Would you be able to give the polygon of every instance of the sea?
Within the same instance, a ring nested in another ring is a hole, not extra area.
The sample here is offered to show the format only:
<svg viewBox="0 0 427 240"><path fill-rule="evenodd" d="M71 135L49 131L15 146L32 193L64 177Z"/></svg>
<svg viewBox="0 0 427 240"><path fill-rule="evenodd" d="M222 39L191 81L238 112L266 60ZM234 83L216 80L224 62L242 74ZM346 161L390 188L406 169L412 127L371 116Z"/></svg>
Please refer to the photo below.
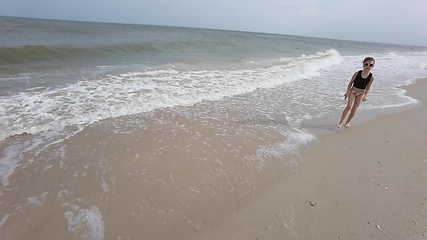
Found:
<svg viewBox="0 0 427 240"><path fill-rule="evenodd" d="M363 58L375 57L376 63L372 71L375 77L368 100L361 105L355 118L355 125L365 111L379 115L419 104L418 100L407 96L401 87L427 77L427 47L351 41L262 33L130 24L100 23L0 17L0 207L0 232L12 238L17 235L19 223L28 221L29 208L43 208L54 201L59 219L63 220L68 234L81 239L134 239L125 232L113 233L108 226L114 224L107 195L118 189L118 168L114 179L109 171L91 173L101 176L93 185L100 189L100 201L90 204L91 194L75 196L81 180L90 174L91 165L102 165L101 158L127 162L126 158L109 150L122 144L123 150L134 152L132 162L138 161L140 165L133 165L131 170L139 170L139 175L147 185L151 182L170 187L172 192L185 185L188 193L185 198L190 202L205 191L212 192L213 186L228 192L228 198L235 198L237 194L257 191L253 176L261 177L265 167L275 158L275 172L298 172L299 154L303 147L319 138L318 129L333 134L346 101L342 98L353 73L361 69ZM177 211L169 206L169 215L165 213L148 186L141 194L141 205L163 224L174 225L167 221L172 213L183 218L189 226L195 222L185 210ZM245 184L238 184L220 172L212 173L223 165L233 169L234 163L247 169L233 174L245 179ZM70 155L81 157L69 178L62 179L61 175L69 170ZM194 174L179 183L174 174L181 168ZM31 191L23 190L23 181L27 185L36 184ZM120 144L109 144L108 139L117 138ZM184 197L176 201L187 207ZM55 171L55 181L46 180ZM138 211L132 210L128 216L138 216ZM199 190L188 182L198 182ZM160 172L158 177L154 174L151 168ZM35 176L37 180L24 180ZM107 169L115 169L113 164Z"/></svg>

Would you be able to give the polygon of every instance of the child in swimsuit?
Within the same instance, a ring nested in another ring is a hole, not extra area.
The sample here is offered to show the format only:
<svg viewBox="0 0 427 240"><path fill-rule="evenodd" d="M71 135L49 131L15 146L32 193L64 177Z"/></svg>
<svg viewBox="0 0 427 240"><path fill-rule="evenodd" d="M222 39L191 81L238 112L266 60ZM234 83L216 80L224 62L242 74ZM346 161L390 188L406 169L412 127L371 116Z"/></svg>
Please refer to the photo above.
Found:
<svg viewBox="0 0 427 240"><path fill-rule="evenodd" d="M349 127L351 121L355 114L357 109L362 101L366 101L371 86L374 80L373 73L372 75L371 70L375 64L375 60L371 57L366 57L363 62L363 70L354 73L348 85L347 91L344 95L344 99L348 98L348 102L346 107L343 111L341 118L336 127L341 128L341 127L349 111L350 114L344 126Z"/></svg>

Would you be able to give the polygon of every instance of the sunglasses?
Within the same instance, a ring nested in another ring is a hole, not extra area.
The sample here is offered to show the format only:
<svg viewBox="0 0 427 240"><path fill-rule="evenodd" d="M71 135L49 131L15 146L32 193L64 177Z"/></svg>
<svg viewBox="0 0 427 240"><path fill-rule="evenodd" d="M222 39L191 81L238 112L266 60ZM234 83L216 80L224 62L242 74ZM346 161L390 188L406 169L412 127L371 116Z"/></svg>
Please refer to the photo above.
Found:
<svg viewBox="0 0 427 240"><path fill-rule="evenodd" d="M374 67L374 64L372 64L364 63L364 66Z"/></svg>

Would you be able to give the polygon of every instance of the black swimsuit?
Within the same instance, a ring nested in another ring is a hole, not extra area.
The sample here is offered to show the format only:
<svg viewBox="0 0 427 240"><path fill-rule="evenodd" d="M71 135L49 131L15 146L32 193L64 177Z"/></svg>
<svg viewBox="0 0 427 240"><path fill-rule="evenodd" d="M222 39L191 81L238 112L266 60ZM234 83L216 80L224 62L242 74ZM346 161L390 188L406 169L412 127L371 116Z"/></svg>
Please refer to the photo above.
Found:
<svg viewBox="0 0 427 240"><path fill-rule="evenodd" d="M371 79L372 75L372 73L369 74L367 78L362 78L362 70L360 70L357 75L353 83L353 86L359 89L366 89L366 87L369 83Z"/></svg>

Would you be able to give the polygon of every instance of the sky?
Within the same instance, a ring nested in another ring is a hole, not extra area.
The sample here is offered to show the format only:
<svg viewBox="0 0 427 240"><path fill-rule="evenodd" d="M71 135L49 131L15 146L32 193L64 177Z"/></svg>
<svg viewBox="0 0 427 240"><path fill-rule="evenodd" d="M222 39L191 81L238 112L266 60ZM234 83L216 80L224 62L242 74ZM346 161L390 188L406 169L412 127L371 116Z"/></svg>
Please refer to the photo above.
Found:
<svg viewBox="0 0 427 240"><path fill-rule="evenodd" d="M427 0L291 0L0 0L0 16L12 16L19 17L102 22L127 23L231 30L270 33L360 41L410 45L427 46Z"/></svg>

